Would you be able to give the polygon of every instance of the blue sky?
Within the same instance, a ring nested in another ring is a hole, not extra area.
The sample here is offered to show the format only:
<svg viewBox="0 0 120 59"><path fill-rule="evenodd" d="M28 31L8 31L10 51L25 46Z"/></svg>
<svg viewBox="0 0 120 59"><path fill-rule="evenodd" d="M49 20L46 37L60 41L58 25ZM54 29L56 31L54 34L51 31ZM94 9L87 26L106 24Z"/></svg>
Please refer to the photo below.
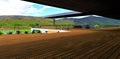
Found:
<svg viewBox="0 0 120 59"><path fill-rule="evenodd" d="M19 0L0 0L0 15L19 15L32 16L43 16L55 14L67 12L70 12L72 10L68 10L54 7L44 5L40 4L33 3Z"/></svg>
<svg viewBox="0 0 120 59"><path fill-rule="evenodd" d="M36 14L41 14L43 16L48 15L61 13L68 12L72 11L73 10L61 9L63 8L53 7L52 6L47 8L43 11L44 12L38 13ZM38 9L43 7L47 5L38 4L37 4L33 5L33 6Z"/></svg>

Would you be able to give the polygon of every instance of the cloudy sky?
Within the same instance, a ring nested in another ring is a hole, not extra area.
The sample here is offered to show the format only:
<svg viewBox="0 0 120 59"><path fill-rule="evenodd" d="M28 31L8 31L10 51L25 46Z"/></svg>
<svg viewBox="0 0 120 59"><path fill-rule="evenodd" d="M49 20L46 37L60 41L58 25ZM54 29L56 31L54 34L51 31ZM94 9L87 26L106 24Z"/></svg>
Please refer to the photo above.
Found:
<svg viewBox="0 0 120 59"><path fill-rule="evenodd" d="M24 1L18 0L0 0L0 15L19 15L32 16L44 16L54 14L68 12L72 11L70 10L68 10L54 7L42 5L43 4L38 4Z"/></svg>

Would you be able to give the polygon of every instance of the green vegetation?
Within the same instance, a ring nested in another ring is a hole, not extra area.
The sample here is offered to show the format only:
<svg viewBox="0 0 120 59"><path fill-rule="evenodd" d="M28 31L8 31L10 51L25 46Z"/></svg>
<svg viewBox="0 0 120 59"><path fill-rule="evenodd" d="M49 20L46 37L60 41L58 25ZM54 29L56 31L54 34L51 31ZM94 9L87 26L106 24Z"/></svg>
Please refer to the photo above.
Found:
<svg viewBox="0 0 120 59"><path fill-rule="evenodd" d="M9 32L6 34L13 34L13 32Z"/></svg>
<svg viewBox="0 0 120 59"><path fill-rule="evenodd" d="M35 30L31 32L31 30L16 30L18 31L10 30L0 30L0 35L5 34L32 34L37 33L41 33L41 31L39 30Z"/></svg>
<svg viewBox="0 0 120 59"><path fill-rule="evenodd" d="M4 30L8 29L12 30L19 29L29 29L33 26L46 25L53 25L53 20L51 19L47 19L33 20L26 19L18 20L20 19L9 20L3 19L5 20L0 19L0 29L4 29L2 30L6 29ZM56 25L73 25L73 22L71 21L61 20L57 20L56 23Z"/></svg>
<svg viewBox="0 0 120 59"><path fill-rule="evenodd" d="M24 34L28 34L28 31L25 31Z"/></svg>
<svg viewBox="0 0 120 59"><path fill-rule="evenodd" d="M0 30L0 35L2 35L3 34Z"/></svg>
<svg viewBox="0 0 120 59"><path fill-rule="evenodd" d="M13 30L0 30L1 33L4 34L16 34L16 32L19 33L17 31ZM25 29L27 30L19 30L20 34L24 34L25 32L30 33L31 33L31 32L30 28L29 30Z"/></svg>
<svg viewBox="0 0 120 59"><path fill-rule="evenodd" d="M39 30L34 30L33 29L32 34L37 33L41 33L41 31Z"/></svg>
<svg viewBox="0 0 120 59"><path fill-rule="evenodd" d="M42 25L45 25L48 27L51 27L46 25L54 25L53 24L53 20L51 19L46 19L40 18L38 19L0 19L0 35L3 34L27 34L32 33L30 29L32 27L36 27L34 26L38 27ZM72 27L74 23L72 22L74 21L62 20L56 20L56 25L67 25L71 27ZM36 31L38 32L34 32L37 33L42 33L40 31ZM17 32L18 30L19 32L20 33Z"/></svg>

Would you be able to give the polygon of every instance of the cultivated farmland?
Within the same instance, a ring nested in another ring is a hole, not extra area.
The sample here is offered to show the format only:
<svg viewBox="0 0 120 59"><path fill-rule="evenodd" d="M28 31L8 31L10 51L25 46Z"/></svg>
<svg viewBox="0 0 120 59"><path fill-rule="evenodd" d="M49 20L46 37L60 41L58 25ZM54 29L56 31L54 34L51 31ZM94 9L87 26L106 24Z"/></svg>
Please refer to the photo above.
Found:
<svg viewBox="0 0 120 59"><path fill-rule="evenodd" d="M21 19L23 20L15 19L6 19L8 20L4 19L0 19L0 29L3 30L1 29L6 30L12 29L13 31L14 28L19 29L29 29L33 26L36 26L37 24L40 25L53 25L53 20L51 19L31 19L33 20L29 19ZM64 20L57 20L56 23L56 25L73 25L73 22L72 21Z"/></svg>
<svg viewBox="0 0 120 59"><path fill-rule="evenodd" d="M59 26L60 27L62 25L66 25L62 27L69 27L67 26L72 27L73 27L73 21L67 20L56 20L56 24L55 25L57 26L53 26L53 19L42 18L40 17L31 17L25 16L27 17L23 16L0 16L0 33L7 34L9 32L15 33L15 31L20 30L18 31L25 32L26 31L30 33L32 31L30 30L32 27L36 27L49 28L57 28Z"/></svg>
<svg viewBox="0 0 120 59"><path fill-rule="evenodd" d="M73 29L69 30L72 32L63 33L45 34L31 34L9 35L1 35L0 38L0 59L120 59L120 29L116 28L114 29L97 29L93 30L77 29Z"/></svg>

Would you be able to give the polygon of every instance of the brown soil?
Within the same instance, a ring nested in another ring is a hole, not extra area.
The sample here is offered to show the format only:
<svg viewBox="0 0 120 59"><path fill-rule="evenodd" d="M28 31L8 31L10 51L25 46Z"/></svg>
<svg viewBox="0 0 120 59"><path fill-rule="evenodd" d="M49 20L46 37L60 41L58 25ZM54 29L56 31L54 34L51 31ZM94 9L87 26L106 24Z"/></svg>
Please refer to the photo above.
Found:
<svg viewBox="0 0 120 59"><path fill-rule="evenodd" d="M28 34L10 35L0 35L0 59L120 59L120 29L116 28L118 29L114 28L116 29L106 29L96 30L98 29L93 30L77 29L73 29L69 30L72 32L63 33L59 33L41 34Z"/></svg>

